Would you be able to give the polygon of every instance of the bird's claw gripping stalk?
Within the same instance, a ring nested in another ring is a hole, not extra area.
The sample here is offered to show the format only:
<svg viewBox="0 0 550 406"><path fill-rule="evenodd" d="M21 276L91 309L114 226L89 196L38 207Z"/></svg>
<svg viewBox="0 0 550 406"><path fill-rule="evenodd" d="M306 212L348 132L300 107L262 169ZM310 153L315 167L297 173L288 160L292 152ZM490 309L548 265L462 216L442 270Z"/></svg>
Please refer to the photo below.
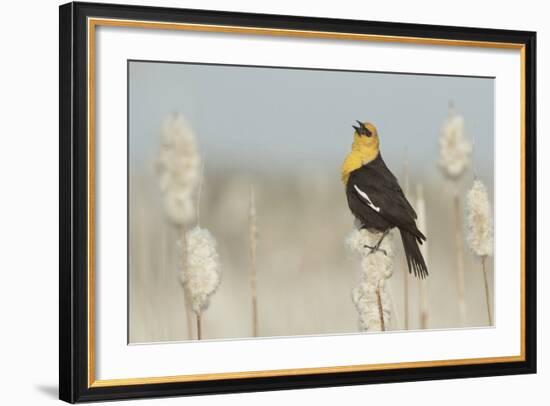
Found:
<svg viewBox="0 0 550 406"><path fill-rule="evenodd" d="M369 255L377 251L383 252L386 257L387 255L387 251L383 249L380 248L380 246L382 242L385 237L389 232L389 230L385 230L383 234L380 239L376 244L375 246L364 245L364 248L369 248L370 250L370 252L366 255Z"/></svg>
<svg viewBox="0 0 550 406"><path fill-rule="evenodd" d="M383 249L379 248L379 244L378 244L375 246L364 245L364 248L369 248L370 250L370 252L366 255L369 255L373 253L378 251L382 252L386 257L387 255L387 251Z"/></svg>

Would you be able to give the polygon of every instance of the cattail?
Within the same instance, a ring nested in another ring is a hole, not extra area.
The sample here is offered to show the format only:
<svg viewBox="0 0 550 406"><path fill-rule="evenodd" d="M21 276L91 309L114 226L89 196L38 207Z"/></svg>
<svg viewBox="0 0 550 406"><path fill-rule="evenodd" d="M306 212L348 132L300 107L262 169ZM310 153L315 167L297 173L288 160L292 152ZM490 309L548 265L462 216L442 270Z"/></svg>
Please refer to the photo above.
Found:
<svg viewBox="0 0 550 406"><path fill-rule="evenodd" d="M156 168L165 216L169 223L174 226L178 234L180 257L178 261L180 266L185 256L186 228L195 216L195 207L194 198L200 179L200 158L195 135L182 113L176 113L169 116L163 121L160 132L160 148ZM192 330L192 317L189 307L187 298L184 289L184 301L187 324L188 337L191 338Z"/></svg>
<svg viewBox="0 0 550 406"><path fill-rule="evenodd" d="M251 185L250 189L248 218L249 216L249 246L250 268L250 282L252 305L252 327L254 337L258 337L258 315L257 292L257 265L256 254L258 237L257 218L257 214L254 190Z"/></svg>
<svg viewBox="0 0 550 406"><path fill-rule="evenodd" d="M466 199L467 215L467 224L468 232L467 241L472 251L479 257L490 256L493 252L493 231L491 211L487 190L484 184L479 180L475 180L471 189L468 191Z"/></svg>
<svg viewBox="0 0 550 406"><path fill-rule="evenodd" d="M470 160L470 156L472 152L472 146L469 140L464 137L464 121L463 117L457 114L452 104L449 109L449 114L442 127L439 141L440 153L439 165L445 175L452 180L456 180L461 177L468 166Z"/></svg>
<svg viewBox="0 0 550 406"><path fill-rule="evenodd" d="M179 244L179 254L184 257L178 262L184 266L180 269L180 279L182 283L192 310L195 314L196 318L197 334L197 339L202 339L201 318L202 312L208 308L211 295L214 294L220 283L221 277L221 266L218 255L216 241L210 232L206 229L197 226L192 229L186 234L185 253L182 252L183 244Z"/></svg>
<svg viewBox="0 0 550 406"><path fill-rule="evenodd" d="M382 236L382 233L362 229L354 230L346 240L346 244L351 251L359 255L361 259L360 285L352 291L352 299L359 315L359 328L364 331L383 331L388 330L390 326L393 306L388 284L389 280L393 273L393 237L391 233L386 235L377 251L372 251L367 246L375 246Z"/></svg>
<svg viewBox="0 0 550 406"><path fill-rule="evenodd" d="M487 258L493 254L493 228L491 210L487 190L484 184L479 180L475 180L472 187L467 194L466 201L466 216L468 232L467 239L469 246L473 253L481 259L481 266L484 279L486 302L489 324L492 325L492 313L490 301L488 279L486 265Z"/></svg>
<svg viewBox="0 0 550 406"><path fill-rule="evenodd" d="M422 329L426 329L428 325L429 315L428 284L428 278L423 278L419 279L418 278L420 302L419 300L420 308L420 324ZM417 184L416 193L416 203L415 207L417 215L417 226L423 233L427 234L427 225L426 206L424 198L424 194L422 184ZM429 240L427 240L420 246L420 250L429 270L429 253L428 248L429 244Z"/></svg>
<svg viewBox="0 0 550 406"><path fill-rule="evenodd" d="M439 141L440 147L440 154L439 165L443 173L453 184L454 231L455 241L458 300L459 315L461 324L465 325L466 315L465 282L464 255L461 204L459 192L458 182L469 165L472 146L470 142L465 138L464 131L464 121L463 117L457 114L452 103L449 107L449 114L442 127L441 134Z"/></svg>
<svg viewBox="0 0 550 406"><path fill-rule="evenodd" d="M195 218L194 196L200 179L200 158L194 133L182 114L173 114L163 121L160 134L161 142L159 155L157 163L157 170L160 190L162 195L165 215L171 223L177 226L185 226Z"/></svg>

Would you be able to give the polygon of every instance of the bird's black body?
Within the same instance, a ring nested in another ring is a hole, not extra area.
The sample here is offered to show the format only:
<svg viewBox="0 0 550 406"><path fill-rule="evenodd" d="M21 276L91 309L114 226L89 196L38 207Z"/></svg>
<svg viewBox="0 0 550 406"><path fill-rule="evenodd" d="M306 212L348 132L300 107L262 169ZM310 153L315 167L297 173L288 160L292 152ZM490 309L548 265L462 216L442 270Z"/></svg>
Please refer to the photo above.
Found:
<svg viewBox="0 0 550 406"><path fill-rule="evenodd" d="M419 277L427 277L427 267L418 246L427 238L417 229L415 221L417 217L415 211L406 198L395 177L388 168L382 158L380 152L375 159L350 173L346 186L346 191L349 208L353 214L361 223L363 228L372 229L383 232L395 227L400 229L409 270ZM364 196L368 195L370 202Z"/></svg>

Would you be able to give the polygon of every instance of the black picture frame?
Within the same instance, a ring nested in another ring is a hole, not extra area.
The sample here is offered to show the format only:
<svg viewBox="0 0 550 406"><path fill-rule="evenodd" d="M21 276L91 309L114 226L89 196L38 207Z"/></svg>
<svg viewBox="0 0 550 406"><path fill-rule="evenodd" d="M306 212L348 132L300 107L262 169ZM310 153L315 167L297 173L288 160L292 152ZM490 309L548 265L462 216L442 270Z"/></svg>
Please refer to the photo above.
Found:
<svg viewBox="0 0 550 406"><path fill-rule="evenodd" d="M59 209L60 224L59 311L59 398L68 402L73 402L184 395L228 393L428 380L535 373L536 368L536 36L534 32L365 21L166 8L85 3L62 4L59 9L60 24L59 45L60 54L59 159L60 202ZM86 275L88 263L88 231L87 212L90 198L87 187L87 128L88 122L87 95L87 21L89 17L204 24L347 33L520 44L525 51L524 112L525 152L524 222L525 226L524 285L524 359L516 362L501 362L464 365L436 366L353 372L346 372L165 383L157 383L94 387L89 385L88 320L87 312L89 287Z"/></svg>

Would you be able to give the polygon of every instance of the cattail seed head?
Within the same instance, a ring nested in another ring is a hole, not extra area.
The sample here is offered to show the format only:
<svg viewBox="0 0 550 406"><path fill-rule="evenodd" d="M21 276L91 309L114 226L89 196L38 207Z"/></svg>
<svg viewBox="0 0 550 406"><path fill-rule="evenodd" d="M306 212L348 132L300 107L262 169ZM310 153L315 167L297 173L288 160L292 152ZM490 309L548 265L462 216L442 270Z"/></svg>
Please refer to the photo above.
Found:
<svg viewBox="0 0 550 406"><path fill-rule="evenodd" d="M195 215L195 204L194 197L200 178L200 167L201 161L197 146L196 137L183 114L173 114L165 119L161 126L160 137L160 149L157 164L157 170L159 185L163 200L164 210L169 221L178 226L184 225L192 221Z"/></svg>
<svg viewBox="0 0 550 406"><path fill-rule="evenodd" d="M393 241L393 233L391 232L386 235L381 244L378 251L372 253L370 247L375 246L383 235L379 232L373 232L363 228L353 230L346 240L346 245L351 252L359 255L361 259L361 263L362 275L378 279L382 278L386 279L391 277L393 273L393 260L394 256ZM366 271L371 269L376 270L366 275Z"/></svg>
<svg viewBox="0 0 550 406"><path fill-rule="evenodd" d="M469 163L470 157L472 150L472 146L469 140L464 136L464 121L463 117L459 115L451 107L449 114L442 127L439 142L440 154L439 165L445 175L452 180L456 180L463 174Z"/></svg>
<svg viewBox="0 0 550 406"><path fill-rule="evenodd" d="M483 183L479 180L475 180L471 189L468 191L466 199L466 211L468 232L467 239L469 246L474 253L479 256L488 256L493 254L493 229L491 209L487 189Z"/></svg>
<svg viewBox="0 0 550 406"><path fill-rule="evenodd" d="M362 331L377 331L388 330L388 324L391 320L392 300L390 295L386 287L386 280L382 279L378 284L362 283L352 290L352 300L358 313L359 319L359 329ZM382 307L382 313L384 321L384 327L382 327L381 315L379 307L380 303Z"/></svg>
<svg viewBox="0 0 550 406"><path fill-rule="evenodd" d="M371 251L371 247L375 246L382 237L382 233L374 232L364 229L359 230L355 229L347 238L346 243L347 247L361 258L361 269L359 286L352 290L352 299L359 316L359 325L361 330L378 331L386 329L391 319L392 300L388 290L388 280L393 274L394 253L393 246L393 236L391 232L385 236L377 251Z"/></svg>
<svg viewBox="0 0 550 406"><path fill-rule="evenodd" d="M180 240L178 244L180 270L179 268L180 279L186 291L189 302L193 311L198 314L207 309L211 295L215 292L219 285L221 280L221 266L218 253L216 240L208 230L197 226L186 233L185 253L181 252L183 248Z"/></svg>

